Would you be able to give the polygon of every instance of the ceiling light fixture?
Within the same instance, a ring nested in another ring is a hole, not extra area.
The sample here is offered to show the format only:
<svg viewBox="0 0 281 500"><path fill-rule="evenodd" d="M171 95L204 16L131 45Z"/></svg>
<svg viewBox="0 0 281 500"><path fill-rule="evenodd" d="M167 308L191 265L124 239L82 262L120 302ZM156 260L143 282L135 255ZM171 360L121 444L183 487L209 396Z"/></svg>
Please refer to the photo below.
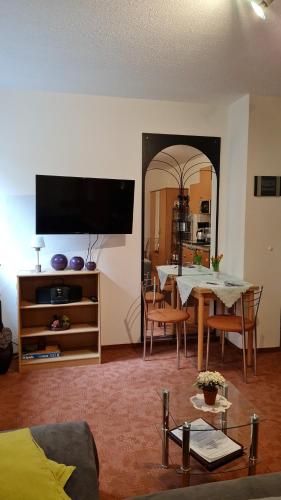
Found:
<svg viewBox="0 0 281 500"><path fill-rule="evenodd" d="M265 20L266 18L266 10L273 1L274 0L265 0L259 1L261 0L251 0L251 5L256 14L261 18Z"/></svg>

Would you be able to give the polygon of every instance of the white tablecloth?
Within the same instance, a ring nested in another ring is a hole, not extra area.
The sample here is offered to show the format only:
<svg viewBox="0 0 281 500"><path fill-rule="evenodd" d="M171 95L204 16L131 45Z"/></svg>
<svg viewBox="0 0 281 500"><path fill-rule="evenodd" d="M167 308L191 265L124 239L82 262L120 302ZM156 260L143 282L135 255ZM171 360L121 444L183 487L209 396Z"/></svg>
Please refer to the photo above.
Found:
<svg viewBox="0 0 281 500"><path fill-rule="evenodd" d="M177 276L178 272L178 265L163 265L161 266L157 266L157 270L160 282L161 289L163 289L167 280L168 276ZM211 275L214 273L208 268L203 266L194 265L190 266L182 266L182 276L196 276Z"/></svg>
<svg viewBox="0 0 281 500"><path fill-rule="evenodd" d="M177 284L182 304L186 302L193 288L197 287L211 290L229 309L239 298L241 293L245 292L252 286L252 284L239 279L233 276L222 273L219 273L218 279L211 270L212 276L199 276L198 274L193 276L186 276L176 277Z"/></svg>

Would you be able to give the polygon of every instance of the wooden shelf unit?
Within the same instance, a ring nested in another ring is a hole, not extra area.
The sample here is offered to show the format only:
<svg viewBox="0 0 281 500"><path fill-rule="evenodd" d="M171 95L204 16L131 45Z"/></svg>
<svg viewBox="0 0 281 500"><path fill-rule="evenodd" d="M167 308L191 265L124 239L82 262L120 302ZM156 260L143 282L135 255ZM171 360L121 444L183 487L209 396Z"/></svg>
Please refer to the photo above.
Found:
<svg viewBox="0 0 281 500"><path fill-rule="evenodd" d="M32 272L20 273L17 278L18 294L18 320L19 368L20 372L26 372L35 369L101 363L100 300L100 271L68 271L52 272L52 271L38 273ZM36 304L36 288L43 286L57 286L62 285L81 285L83 297L81 301L62 304ZM60 357L23 360L22 356L26 343L39 343L39 347L47 345L60 345ZM67 315L70 319L71 325L69 329L58 331L51 331L47 326L56 314L60 316ZM94 297L98 300L93 301L90 297Z"/></svg>

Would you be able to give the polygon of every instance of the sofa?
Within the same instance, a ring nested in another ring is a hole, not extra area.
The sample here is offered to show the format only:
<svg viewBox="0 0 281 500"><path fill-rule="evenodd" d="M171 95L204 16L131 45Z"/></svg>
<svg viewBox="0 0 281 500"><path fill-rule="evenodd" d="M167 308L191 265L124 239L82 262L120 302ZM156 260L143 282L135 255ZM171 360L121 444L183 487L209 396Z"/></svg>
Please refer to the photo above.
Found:
<svg viewBox="0 0 281 500"><path fill-rule="evenodd" d="M85 421L79 422L70 422L37 426L29 428L35 440L44 451L47 457L59 463L63 463L66 465L76 465L76 468L67 482L65 487L65 491L72 500L98 500L99 496L98 489L99 464L97 451L95 443L89 427Z"/></svg>
<svg viewBox="0 0 281 500"><path fill-rule="evenodd" d="M281 499L281 472L254 476L250 476L232 480L221 481L171 490L140 496L133 497L134 500L235 500L274 499Z"/></svg>

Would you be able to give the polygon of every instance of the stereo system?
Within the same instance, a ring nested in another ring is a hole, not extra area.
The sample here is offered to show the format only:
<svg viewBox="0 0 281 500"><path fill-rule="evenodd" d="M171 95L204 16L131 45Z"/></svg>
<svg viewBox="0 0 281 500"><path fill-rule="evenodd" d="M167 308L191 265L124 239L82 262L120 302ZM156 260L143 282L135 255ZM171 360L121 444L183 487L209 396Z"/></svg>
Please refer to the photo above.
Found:
<svg viewBox="0 0 281 500"><path fill-rule="evenodd" d="M82 297L82 287L79 285L70 285L58 284L60 285L55 285L40 287L36 288L36 304L61 304L81 301Z"/></svg>

